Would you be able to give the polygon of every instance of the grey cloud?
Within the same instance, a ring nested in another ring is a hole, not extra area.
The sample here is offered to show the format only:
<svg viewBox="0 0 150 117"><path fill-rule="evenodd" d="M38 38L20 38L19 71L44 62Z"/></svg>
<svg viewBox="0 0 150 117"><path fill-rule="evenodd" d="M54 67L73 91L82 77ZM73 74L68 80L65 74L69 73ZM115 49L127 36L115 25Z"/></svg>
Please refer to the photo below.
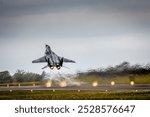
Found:
<svg viewBox="0 0 150 117"><path fill-rule="evenodd" d="M15 34L13 29L15 28L17 32L21 32L16 36L23 35L30 35L30 33L34 34L35 36L35 33L41 33L42 36L46 35L48 36L61 37L82 36L86 35L87 37L92 36L102 35L109 34L118 34L124 32L122 33L129 31L144 31L149 30L149 27L150 13L143 13L145 14L137 13L134 14L130 13L123 13L119 11L98 11L94 12L93 10L89 9L82 9L79 13L78 9L74 10L56 13L46 13L40 14L26 15L21 17L19 16L11 18L4 18L2 22L0 23L1 27L5 27L0 29L3 31L2 36L4 31L5 33L6 32L10 30L10 34Z"/></svg>
<svg viewBox="0 0 150 117"><path fill-rule="evenodd" d="M60 12L73 9L77 9L79 10L84 8L87 9L94 9L97 11L103 10L108 11L114 10L119 11L138 12L144 12L149 11L149 7L150 1L148 0L106 0L108 1L104 0L0 0L0 11L1 15L14 16L19 15L23 15L36 13L49 12Z"/></svg>
<svg viewBox="0 0 150 117"><path fill-rule="evenodd" d="M84 4L89 4L89 0L80 0L82 1L78 0L41 0L43 1L39 0L20 0L22 1L18 0L1 0L1 5L0 3L1 8L0 6L1 15L7 16L11 15L10 16L22 15L35 14L39 14L45 12L60 12L78 7L79 6L84 6Z"/></svg>

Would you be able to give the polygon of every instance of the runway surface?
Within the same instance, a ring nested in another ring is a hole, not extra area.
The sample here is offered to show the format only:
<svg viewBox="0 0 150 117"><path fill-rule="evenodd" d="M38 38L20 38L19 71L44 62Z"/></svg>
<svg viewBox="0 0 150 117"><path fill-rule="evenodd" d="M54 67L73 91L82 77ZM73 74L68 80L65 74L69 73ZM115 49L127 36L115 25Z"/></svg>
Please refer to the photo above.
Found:
<svg viewBox="0 0 150 117"><path fill-rule="evenodd" d="M38 86L14 86L4 87L0 87L0 91L15 90L61 90L66 91L64 90L68 91L79 90L81 91L82 90L86 91L87 90L99 90L101 91L106 90L104 91L109 90L150 90L150 84L138 84L134 85L122 84L118 84L116 85L100 85L95 87L91 86L75 86L59 87L60 86L54 87Z"/></svg>

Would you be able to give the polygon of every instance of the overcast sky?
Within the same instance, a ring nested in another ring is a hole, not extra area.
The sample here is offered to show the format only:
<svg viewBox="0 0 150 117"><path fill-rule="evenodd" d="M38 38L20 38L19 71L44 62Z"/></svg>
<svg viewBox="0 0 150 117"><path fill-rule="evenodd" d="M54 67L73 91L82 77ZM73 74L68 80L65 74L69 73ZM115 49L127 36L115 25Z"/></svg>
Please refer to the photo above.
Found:
<svg viewBox="0 0 150 117"><path fill-rule="evenodd" d="M59 55L76 61L76 64L64 64L72 69L67 69L63 68L58 72L63 73L70 73L75 72L79 70L86 70L90 68L94 68L105 67L118 64L124 61L128 61L132 64L138 63L141 64L145 64L150 63L150 0L0 0L0 67L0 71L7 70L11 72L11 73L15 73L17 69L23 69L26 71L41 73L43 70L40 69L46 64L32 64L32 60L40 57L44 55L45 48L45 44L49 44L54 52ZM48 69L45 69L46 72L53 72Z"/></svg>

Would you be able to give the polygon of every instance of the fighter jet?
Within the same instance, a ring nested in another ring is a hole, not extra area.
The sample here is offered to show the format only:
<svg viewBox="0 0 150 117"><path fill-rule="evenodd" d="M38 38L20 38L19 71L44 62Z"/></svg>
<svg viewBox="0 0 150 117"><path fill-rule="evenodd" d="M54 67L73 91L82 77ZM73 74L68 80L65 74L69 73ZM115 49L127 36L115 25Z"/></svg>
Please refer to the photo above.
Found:
<svg viewBox="0 0 150 117"><path fill-rule="evenodd" d="M42 57L38 59L32 61L32 63L40 63L47 62L47 65L46 66L41 69L43 69L47 67L49 67L52 71L54 68L55 67L59 70L63 65L64 62L68 62L75 63L75 61L62 57L59 56L54 53L51 49L49 45L45 45L46 50L45 51L45 56Z"/></svg>

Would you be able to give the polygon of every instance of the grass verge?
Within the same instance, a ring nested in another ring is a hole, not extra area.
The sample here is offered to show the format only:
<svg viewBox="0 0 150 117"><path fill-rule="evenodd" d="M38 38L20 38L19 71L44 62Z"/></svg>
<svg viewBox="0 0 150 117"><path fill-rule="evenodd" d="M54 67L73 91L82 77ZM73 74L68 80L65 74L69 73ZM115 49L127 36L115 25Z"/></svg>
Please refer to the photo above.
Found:
<svg viewBox="0 0 150 117"><path fill-rule="evenodd" d="M35 90L36 91L30 90L32 91L0 91L0 99L3 100L149 100L150 98L150 90L145 90L133 91L135 90L129 91L95 91L55 91L49 90L51 91L43 90L45 91Z"/></svg>

